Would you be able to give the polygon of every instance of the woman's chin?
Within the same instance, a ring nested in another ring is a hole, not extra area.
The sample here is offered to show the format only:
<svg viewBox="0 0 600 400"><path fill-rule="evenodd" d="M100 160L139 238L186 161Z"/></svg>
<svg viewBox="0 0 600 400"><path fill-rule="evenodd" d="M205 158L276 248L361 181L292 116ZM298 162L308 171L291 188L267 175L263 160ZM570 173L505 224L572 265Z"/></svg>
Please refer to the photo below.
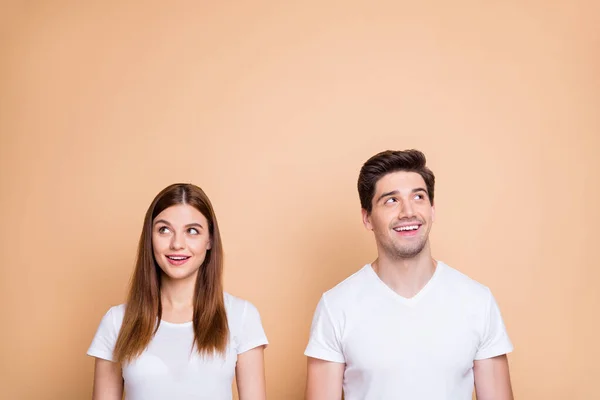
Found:
<svg viewBox="0 0 600 400"><path fill-rule="evenodd" d="M181 280L195 279L196 275L197 275L198 269L191 270L187 269L167 268L162 269L163 274L163 278L167 278L168 280L172 280L176 281Z"/></svg>

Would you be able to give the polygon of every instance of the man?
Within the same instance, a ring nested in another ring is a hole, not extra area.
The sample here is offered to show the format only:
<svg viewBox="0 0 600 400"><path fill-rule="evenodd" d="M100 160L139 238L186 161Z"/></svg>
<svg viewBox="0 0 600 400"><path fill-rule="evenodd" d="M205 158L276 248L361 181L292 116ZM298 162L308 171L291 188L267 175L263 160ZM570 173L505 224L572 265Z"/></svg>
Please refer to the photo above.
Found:
<svg viewBox="0 0 600 400"><path fill-rule="evenodd" d="M506 354L513 350L498 307L489 289L440 261L433 260L428 236L434 220L434 175L426 166L426 158L419 150L381 152L369 159L359 172L358 187L364 225L374 233L378 254L378 258L321 296L313 319L310 338L305 354L308 358L307 400L326 400L341 399L343 390L345 400L391 399L396 400L471 400L474 388L479 400L513 400Z"/></svg>

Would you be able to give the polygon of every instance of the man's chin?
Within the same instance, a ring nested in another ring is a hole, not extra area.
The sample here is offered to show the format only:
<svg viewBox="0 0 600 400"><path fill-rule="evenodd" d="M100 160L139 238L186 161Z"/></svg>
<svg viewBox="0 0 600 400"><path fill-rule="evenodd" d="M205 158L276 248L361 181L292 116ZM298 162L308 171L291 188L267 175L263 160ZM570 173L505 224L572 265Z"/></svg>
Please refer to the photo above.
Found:
<svg viewBox="0 0 600 400"><path fill-rule="evenodd" d="M403 247L405 248L395 248L394 251L394 256L398 259L409 259L414 258L420 255L422 252L425 246L421 244L421 246L409 248Z"/></svg>

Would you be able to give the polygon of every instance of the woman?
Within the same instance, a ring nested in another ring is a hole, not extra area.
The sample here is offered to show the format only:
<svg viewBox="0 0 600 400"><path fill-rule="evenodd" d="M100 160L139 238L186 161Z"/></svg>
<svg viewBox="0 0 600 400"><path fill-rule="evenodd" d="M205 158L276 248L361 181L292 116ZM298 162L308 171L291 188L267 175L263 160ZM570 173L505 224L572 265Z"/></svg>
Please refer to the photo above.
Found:
<svg viewBox="0 0 600 400"><path fill-rule="evenodd" d="M200 188L189 184L175 184L166 188L157 195L146 214L127 303L112 307L103 318L87 354L95 358L93 400L121 400L124 391L128 400L232 399L232 379L235 373L240 400L264 400L266 396L264 370L264 349L268 344L257 309L251 303L224 292L222 282L223 249L217 221L210 200Z"/></svg>

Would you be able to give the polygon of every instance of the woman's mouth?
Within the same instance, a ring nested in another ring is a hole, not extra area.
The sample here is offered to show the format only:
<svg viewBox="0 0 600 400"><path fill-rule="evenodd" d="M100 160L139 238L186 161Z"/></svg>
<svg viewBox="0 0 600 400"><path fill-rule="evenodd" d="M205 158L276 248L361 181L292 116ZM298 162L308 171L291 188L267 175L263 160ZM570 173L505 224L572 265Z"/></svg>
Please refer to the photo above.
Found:
<svg viewBox="0 0 600 400"><path fill-rule="evenodd" d="M185 263L191 258L190 256L178 255L167 255L166 257L168 262L172 265L177 266L183 265Z"/></svg>

